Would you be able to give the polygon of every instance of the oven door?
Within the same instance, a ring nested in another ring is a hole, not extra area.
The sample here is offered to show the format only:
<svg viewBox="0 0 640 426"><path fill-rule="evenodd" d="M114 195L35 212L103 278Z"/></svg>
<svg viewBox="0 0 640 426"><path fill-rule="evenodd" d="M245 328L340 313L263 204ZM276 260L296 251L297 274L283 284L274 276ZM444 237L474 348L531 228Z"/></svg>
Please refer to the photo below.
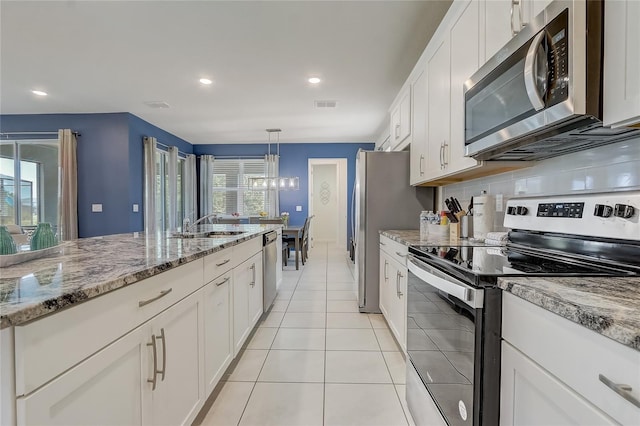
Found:
<svg viewBox="0 0 640 426"><path fill-rule="evenodd" d="M407 307L407 351L409 358L421 381L426 388L449 425L468 425L479 424L474 412L480 393L479 386L475 386L481 343L477 323L481 321L484 297L484 290L472 287L434 268L414 256L409 255L407 261L409 272ZM420 404L415 403L418 390L407 387L407 397L410 410L415 418L420 418Z"/></svg>

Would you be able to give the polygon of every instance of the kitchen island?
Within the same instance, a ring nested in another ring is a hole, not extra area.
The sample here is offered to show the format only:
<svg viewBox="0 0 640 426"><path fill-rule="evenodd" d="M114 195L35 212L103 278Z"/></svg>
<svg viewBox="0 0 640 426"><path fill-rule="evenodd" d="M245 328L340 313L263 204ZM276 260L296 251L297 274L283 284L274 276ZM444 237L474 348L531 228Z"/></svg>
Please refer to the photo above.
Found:
<svg viewBox="0 0 640 426"><path fill-rule="evenodd" d="M262 234L279 227L275 225L207 225L199 229L219 234L212 238L173 238L165 234L151 236L139 233L90 238L64 243L57 255L0 270L0 382L0 424L119 423L125 424L190 423L246 340L262 313Z"/></svg>

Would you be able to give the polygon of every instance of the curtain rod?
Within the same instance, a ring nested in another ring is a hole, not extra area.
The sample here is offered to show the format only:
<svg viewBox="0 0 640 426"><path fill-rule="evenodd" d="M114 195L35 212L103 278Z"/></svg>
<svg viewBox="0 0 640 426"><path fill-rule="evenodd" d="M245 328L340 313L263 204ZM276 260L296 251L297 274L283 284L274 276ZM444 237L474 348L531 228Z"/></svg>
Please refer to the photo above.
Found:
<svg viewBox="0 0 640 426"><path fill-rule="evenodd" d="M0 135L4 136L15 135L27 135L48 134L53 134L58 135L58 131L36 131L32 132L0 132ZM74 131L72 133L77 136L81 136L80 132Z"/></svg>
<svg viewBox="0 0 640 426"><path fill-rule="evenodd" d="M173 147L168 145L167 145L157 141L156 139L156 145L159 145L168 149L168 148ZM192 154L186 153L178 149L178 153L184 155L186 157L188 155L194 155Z"/></svg>
<svg viewBox="0 0 640 426"><path fill-rule="evenodd" d="M265 155L260 155L240 156L217 156L214 154L202 154L198 156L207 155L211 155L216 159L264 159Z"/></svg>

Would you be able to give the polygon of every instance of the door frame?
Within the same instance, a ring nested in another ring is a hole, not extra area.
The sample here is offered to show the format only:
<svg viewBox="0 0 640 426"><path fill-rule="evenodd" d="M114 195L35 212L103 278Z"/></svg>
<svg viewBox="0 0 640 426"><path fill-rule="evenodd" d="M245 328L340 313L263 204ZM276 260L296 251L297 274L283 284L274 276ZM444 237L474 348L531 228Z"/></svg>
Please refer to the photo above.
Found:
<svg viewBox="0 0 640 426"><path fill-rule="evenodd" d="M336 179L338 190L338 211L343 213L338 214L338 221L336 245L342 247L346 250L347 244L347 186L347 169L348 165L347 158L308 158L308 196L309 216L314 215L313 202L313 166L318 165L336 165ZM313 236L313 220L311 224L309 239L312 246L314 241Z"/></svg>

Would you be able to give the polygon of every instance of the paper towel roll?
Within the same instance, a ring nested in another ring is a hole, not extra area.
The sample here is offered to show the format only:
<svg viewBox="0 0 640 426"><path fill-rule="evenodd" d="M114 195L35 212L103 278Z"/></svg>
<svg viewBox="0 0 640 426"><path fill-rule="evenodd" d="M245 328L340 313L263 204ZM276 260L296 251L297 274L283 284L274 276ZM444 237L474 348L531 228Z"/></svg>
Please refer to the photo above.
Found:
<svg viewBox="0 0 640 426"><path fill-rule="evenodd" d="M495 202L493 196L487 194L483 194L479 196L474 196L473 201L473 208L474 212L473 219L473 230L475 239L482 239L486 238L487 233L493 231L493 227L495 216Z"/></svg>

